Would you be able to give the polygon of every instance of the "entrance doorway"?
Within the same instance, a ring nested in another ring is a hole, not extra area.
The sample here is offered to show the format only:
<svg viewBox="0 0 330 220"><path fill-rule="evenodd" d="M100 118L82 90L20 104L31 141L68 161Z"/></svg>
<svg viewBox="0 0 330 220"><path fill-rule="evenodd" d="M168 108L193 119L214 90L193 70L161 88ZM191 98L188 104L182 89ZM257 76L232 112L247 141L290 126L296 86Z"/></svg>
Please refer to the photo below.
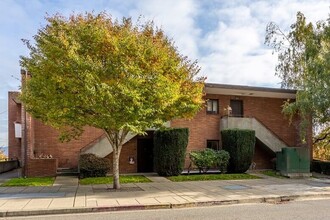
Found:
<svg viewBox="0 0 330 220"><path fill-rule="evenodd" d="M153 166L153 150L154 146L153 143L153 139L149 138L147 139L137 139L137 171L140 172L152 172L154 171Z"/></svg>
<svg viewBox="0 0 330 220"><path fill-rule="evenodd" d="M230 105L232 109L232 116L235 117L242 117L244 116L243 111L243 101L241 100L230 100Z"/></svg>

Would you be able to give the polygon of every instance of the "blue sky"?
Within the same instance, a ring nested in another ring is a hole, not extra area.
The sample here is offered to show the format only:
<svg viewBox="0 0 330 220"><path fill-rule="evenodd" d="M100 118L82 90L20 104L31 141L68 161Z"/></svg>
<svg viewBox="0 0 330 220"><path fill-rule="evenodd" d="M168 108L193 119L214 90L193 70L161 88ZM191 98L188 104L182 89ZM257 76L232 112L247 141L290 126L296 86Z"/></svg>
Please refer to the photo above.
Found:
<svg viewBox="0 0 330 220"><path fill-rule="evenodd" d="M274 21L284 30L289 30L290 24L294 23L296 12L300 11L304 13L308 20L314 22L328 17L330 2L326 0L270 0L266 1L222 0L0 0L0 133L0 146L7 145L7 91L18 90L19 86L19 55L28 55L28 51L20 39L31 39L38 29L45 24L44 18L47 13L51 15L58 12L66 16L74 12L94 11L95 12L106 11L115 18L130 17L137 19L140 15L145 19L151 19L167 33L175 42L181 53L193 60L197 59L202 69L200 74L207 77L207 82L260 86L279 87L280 79L273 74L277 59L276 55L272 55L272 50L263 45L267 22Z"/></svg>

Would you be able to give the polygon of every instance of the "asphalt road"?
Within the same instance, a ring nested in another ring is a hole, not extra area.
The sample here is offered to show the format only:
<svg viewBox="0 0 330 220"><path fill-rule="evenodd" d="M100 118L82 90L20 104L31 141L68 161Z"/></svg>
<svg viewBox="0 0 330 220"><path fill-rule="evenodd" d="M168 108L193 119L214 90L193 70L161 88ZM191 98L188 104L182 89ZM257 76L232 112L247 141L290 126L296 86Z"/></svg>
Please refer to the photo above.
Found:
<svg viewBox="0 0 330 220"><path fill-rule="evenodd" d="M184 220L200 219L207 220L212 219L231 220L235 219L254 220L289 220L302 219L306 220L310 219L317 220L330 219L330 208L329 210L330 199L326 199L322 200L299 201L276 204L253 204L231 205L204 207L187 208L177 209L147 210L143 211L133 211L111 212L80 214L55 215L22 217L14 217L6 218L12 220L16 219L33 220L39 220L43 219L52 220L58 219L63 220L70 220L74 219L85 220L104 220L108 219L129 220L155 220L159 219L163 220L175 220L173 219Z"/></svg>

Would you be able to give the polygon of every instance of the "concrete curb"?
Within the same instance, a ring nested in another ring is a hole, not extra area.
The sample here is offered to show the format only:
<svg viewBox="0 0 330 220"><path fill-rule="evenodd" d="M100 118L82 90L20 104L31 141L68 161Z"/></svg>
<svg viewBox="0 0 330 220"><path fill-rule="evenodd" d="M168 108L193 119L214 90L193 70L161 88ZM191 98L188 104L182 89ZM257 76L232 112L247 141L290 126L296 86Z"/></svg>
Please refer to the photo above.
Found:
<svg viewBox="0 0 330 220"><path fill-rule="evenodd" d="M273 204L284 202L295 201L310 199L322 199L329 198L330 194L326 193L321 194L296 195L280 196L282 195L276 196L262 197L242 199L225 200L205 201L198 202L176 203L159 204L141 205L131 205L115 206L93 207L70 208L56 209L25 210L17 211L0 211L0 217L9 217L43 215L69 214L83 213L100 212L128 211L135 210L142 210L165 209L177 209L181 208L202 207L212 206L229 205L241 204L256 203L275 203Z"/></svg>

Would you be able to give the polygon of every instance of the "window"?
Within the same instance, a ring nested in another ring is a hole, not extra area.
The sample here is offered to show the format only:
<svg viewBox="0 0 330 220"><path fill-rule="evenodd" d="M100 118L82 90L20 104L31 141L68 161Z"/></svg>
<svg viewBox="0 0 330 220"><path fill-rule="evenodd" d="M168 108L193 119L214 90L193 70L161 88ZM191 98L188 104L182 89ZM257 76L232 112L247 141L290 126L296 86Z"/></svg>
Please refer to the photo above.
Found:
<svg viewBox="0 0 330 220"><path fill-rule="evenodd" d="M219 141L220 140L207 140L207 148L215 150L220 150Z"/></svg>
<svg viewBox="0 0 330 220"><path fill-rule="evenodd" d="M15 131L15 138L22 138L22 128L21 123L15 122L14 121Z"/></svg>
<svg viewBox="0 0 330 220"><path fill-rule="evenodd" d="M216 99L210 99L208 100L207 101L207 105L206 110L207 108L207 114L218 114L218 100Z"/></svg>
<svg viewBox="0 0 330 220"><path fill-rule="evenodd" d="M242 117L244 116L243 109L243 101L241 100L230 100L230 105L232 109L232 116L235 117Z"/></svg>

